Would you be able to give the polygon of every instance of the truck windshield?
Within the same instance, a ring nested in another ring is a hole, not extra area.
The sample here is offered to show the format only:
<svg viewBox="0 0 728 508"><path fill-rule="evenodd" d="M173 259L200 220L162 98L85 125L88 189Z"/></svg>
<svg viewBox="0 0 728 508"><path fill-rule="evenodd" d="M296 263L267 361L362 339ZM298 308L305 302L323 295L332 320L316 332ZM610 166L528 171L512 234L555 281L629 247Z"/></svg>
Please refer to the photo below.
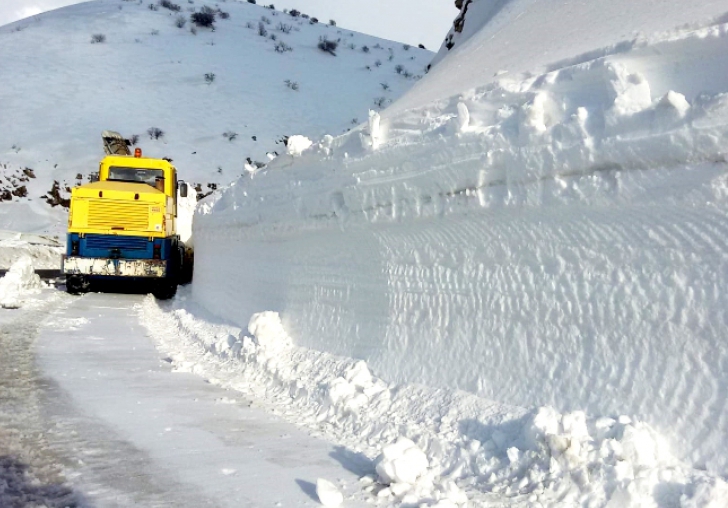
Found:
<svg viewBox="0 0 728 508"><path fill-rule="evenodd" d="M109 173L108 180L129 182L142 183L155 187L155 181L164 180L164 171L154 169L121 167L111 166L109 169Z"/></svg>

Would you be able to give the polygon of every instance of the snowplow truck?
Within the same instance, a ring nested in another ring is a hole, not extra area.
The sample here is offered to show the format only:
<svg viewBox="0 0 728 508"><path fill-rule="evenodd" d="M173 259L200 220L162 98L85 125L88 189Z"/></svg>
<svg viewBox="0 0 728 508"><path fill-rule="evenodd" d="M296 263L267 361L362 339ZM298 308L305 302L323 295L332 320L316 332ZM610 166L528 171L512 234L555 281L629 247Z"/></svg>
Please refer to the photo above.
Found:
<svg viewBox="0 0 728 508"><path fill-rule="evenodd" d="M129 149L130 143L119 134L112 131L102 133L106 155L100 162L98 180L72 189L69 214L66 252L62 259L62 272L66 277L66 288L69 293L76 294L88 291L92 284L113 280L124 280L151 283L151 292L159 299L168 299L175 295L178 285L190 282L192 277L193 251L180 238L177 228L178 200L187 197L188 187L184 182L178 182L176 169L169 160L144 157L138 147L132 155Z"/></svg>

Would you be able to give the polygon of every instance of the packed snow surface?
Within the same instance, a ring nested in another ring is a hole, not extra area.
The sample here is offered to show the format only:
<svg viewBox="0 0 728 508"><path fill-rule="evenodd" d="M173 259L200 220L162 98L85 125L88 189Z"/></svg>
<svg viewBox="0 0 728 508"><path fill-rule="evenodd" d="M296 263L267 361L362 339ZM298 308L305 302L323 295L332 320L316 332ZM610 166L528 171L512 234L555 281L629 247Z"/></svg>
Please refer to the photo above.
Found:
<svg viewBox="0 0 728 508"><path fill-rule="evenodd" d="M400 103L419 107L396 107L370 116L370 122L339 138L323 137L302 153L279 156L267 169L239 180L198 211L195 222L196 268L193 298L206 309L242 329L260 311L275 311L295 346L365 361L371 372L388 383L467 391L485 399L525 408L551 406L556 413L532 412L520 445L509 445L485 422L473 455L504 458L542 488L558 466L577 484L570 501L616 506L686 503L703 492L700 481L671 491L665 474L640 468L697 467L717 476L728 473L728 351L725 347L728 301L726 133L728 25L711 17L728 9L727 2L702 3L682 19L673 7L654 17L646 1L606 7L596 32L605 34L630 18L644 19L645 35L635 44L592 47L578 44L532 64L533 75L484 76L474 69L490 59L487 46L472 41L498 30L525 31L532 11L514 11L506 24L490 17L459 51L471 50L470 68L454 56L444 58ZM540 49L585 19L568 17L560 7L539 18L544 26L561 28L536 45L512 38L514 45ZM358 390L336 381L329 398L351 408L369 407ZM501 491L482 469L468 476L488 492ZM722 481L709 478L711 499L721 500ZM470 428L461 418L453 431L461 437ZM504 9L537 5L533 2L503 3ZM531 483L509 487L514 494Z"/></svg>

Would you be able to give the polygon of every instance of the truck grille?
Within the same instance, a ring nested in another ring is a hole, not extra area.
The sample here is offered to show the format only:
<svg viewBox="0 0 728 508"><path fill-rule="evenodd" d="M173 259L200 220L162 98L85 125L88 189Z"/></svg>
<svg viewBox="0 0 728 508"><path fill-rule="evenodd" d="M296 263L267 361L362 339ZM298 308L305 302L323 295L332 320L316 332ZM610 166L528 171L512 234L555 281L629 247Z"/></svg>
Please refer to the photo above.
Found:
<svg viewBox="0 0 728 508"><path fill-rule="evenodd" d="M128 236L87 235L86 238L86 247L90 249L97 249L108 250L113 249L146 251L148 246L148 240L144 238Z"/></svg>
<svg viewBox="0 0 728 508"><path fill-rule="evenodd" d="M146 231L149 226L149 207L148 203L141 203L125 201L105 199L106 200L93 200L89 203L88 222L88 227L96 229L105 229L109 230L113 229L126 230Z"/></svg>

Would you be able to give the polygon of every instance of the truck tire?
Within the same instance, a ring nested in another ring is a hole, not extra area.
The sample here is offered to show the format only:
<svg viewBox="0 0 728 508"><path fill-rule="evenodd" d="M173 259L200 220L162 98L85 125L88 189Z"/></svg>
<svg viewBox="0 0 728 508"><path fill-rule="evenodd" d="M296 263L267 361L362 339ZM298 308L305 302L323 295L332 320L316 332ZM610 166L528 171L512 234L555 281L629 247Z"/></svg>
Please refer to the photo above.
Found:
<svg viewBox="0 0 728 508"><path fill-rule="evenodd" d="M191 250L183 249L181 255L180 284L184 285L188 284L192 282L193 274L193 270L194 256Z"/></svg>
<svg viewBox="0 0 728 508"><path fill-rule="evenodd" d="M66 278L66 289L67 293L76 295L86 293L89 289L90 284L89 283L88 278L82 275L68 275Z"/></svg>
<svg viewBox="0 0 728 508"><path fill-rule="evenodd" d="M178 286L176 281L170 280L165 280L158 282L153 289L152 293L157 299L162 300L167 300L173 298L176 294Z"/></svg>

